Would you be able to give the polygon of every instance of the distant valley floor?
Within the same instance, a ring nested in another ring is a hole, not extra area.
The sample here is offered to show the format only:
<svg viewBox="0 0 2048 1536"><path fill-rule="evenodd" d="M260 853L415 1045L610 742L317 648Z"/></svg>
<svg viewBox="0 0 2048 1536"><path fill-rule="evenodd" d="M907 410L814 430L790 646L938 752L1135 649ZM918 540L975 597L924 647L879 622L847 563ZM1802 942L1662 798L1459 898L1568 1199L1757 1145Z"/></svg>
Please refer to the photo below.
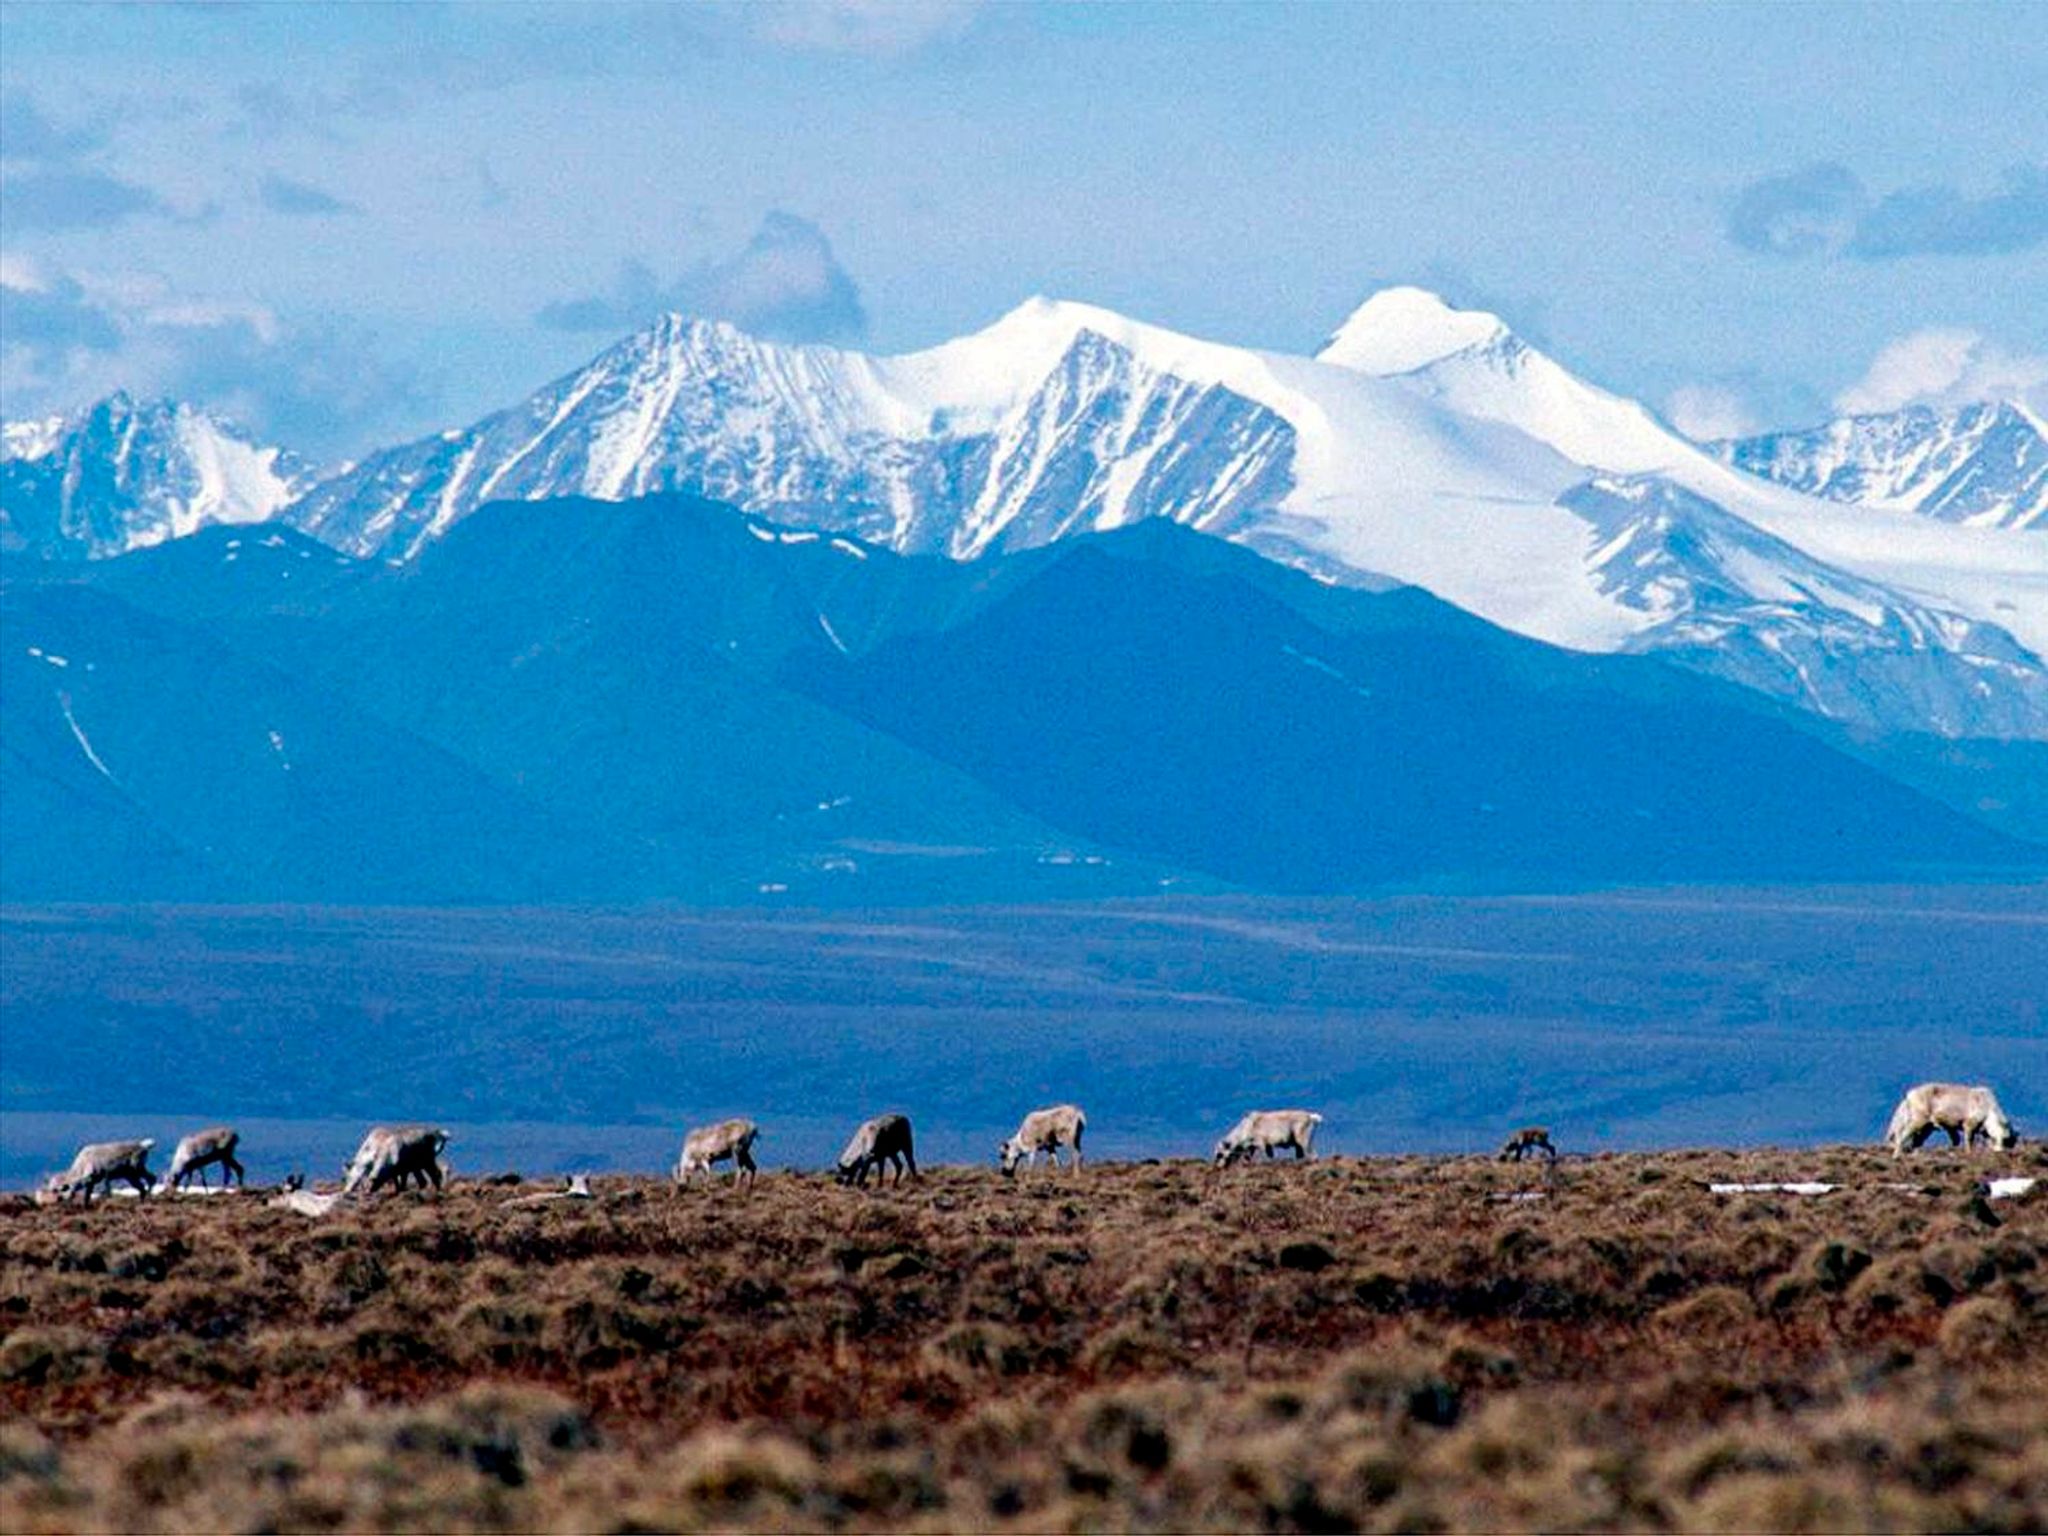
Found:
<svg viewBox="0 0 2048 1536"><path fill-rule="evenodd" d="M1027 1108L1071 1098L1088 1110L1091 1152L1106 1158L1201 1155L1244 1108L1299 1105L1323 1111L1330 1151L1485 1151L1513 1124L1550 1123L1568 1152L1651 1146L1875 1141L1902 1086L1931 1077L1993 1082L2025 1135L2048 1129L2048 896L2038 887L1641 891L1557 897L1289 901L1231 898L873 912L8 907L0 910L0 1183L24 1188L93 1134L174 1135L218 1119L241 1123L254 1178L332 1174L369 1120L419 1117L451 1126L461 1172L658 1171L686 1126L740 1112L760 1120L767 1166L823 1167L859 1118L892 1107L912 1114L926 1161L984 1163Z"/></svg>

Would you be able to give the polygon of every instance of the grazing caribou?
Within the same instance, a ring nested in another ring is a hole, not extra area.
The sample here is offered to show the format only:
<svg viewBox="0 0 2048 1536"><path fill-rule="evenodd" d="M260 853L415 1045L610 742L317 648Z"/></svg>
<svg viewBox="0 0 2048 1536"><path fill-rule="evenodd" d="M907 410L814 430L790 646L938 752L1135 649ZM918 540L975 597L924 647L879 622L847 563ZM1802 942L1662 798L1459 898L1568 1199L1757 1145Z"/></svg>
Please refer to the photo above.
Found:
<svg viewBox="0 0 2048 1536"><path fill-rule="evenodd" d="M1279 1149L1292 1148L1297 1160L1311 1158L1313 1137L1323 1118L1319 1113L1296 1110L1247 1112L1216 1145L1212 1159L1214 1166L1220 1168L1254 1158L1262 1151L1270 1160Z"/></svg>
<svg viewBox="0 0 2048 1536"><path fill-rule="evenodd" d="M1503 1145L1498 1157L1499 1161L1520 1163L1528 1156L1539 1152L1548 1160L1554 1162L1559 1155L1545 1127L1533 1126L1516 1130Z"/></svg>
<svg viewBox="0 0 2048 1536"><path fill-rule="evenodd" d="M410 1178L418 1181L420 1188L444 1186L445 1170L439 1159L450 1138L446 1130L422 1125L375 1126L366 1135L345 1173L342 1194L351 1196L361 1187L371 1194L388 1185L402 1191Z"/></svg>
<svg viewBox="0 0 2048 1536"><path fill-rule="evenodd" d="M759 1172L751 1151L761 1131L755 1122L745 1118L736 1118L688 1131L672 1178L679 1189L687 1186L692 1176L701 1171L708 1179L713 1176L712 1165L725 1160L734 1163L733 1183L737 1186L744 1182L750 1189Z"/></svg>
<svg viewBox="0 0 2048 1536"><path fill-rule="evenodd" d="M205 1170L210 1166L219 1165L223 1172L224 1188L231 1184L246 1184L245 1169L235 1156L239 1143L239 1132L230 1127L217 1126L183 1137L175 1149L166 1180L167 1186L173 1190L181 1189L189 1178L197 1175L203 1187L210 1187Z"/></svg>
<svg viewBox="0 0 2048 1536"><path fill-rule="evenodd" d="M74 1195L81 1196L82 1204L89 1208L96 1185L110 1190L117 1180L130 1184L145 1199L158 1180L147 1166L148 1155L156 1141L144 1138L82 1145L68 1169L48 1181L40 1197L47 1201L69 1201Z"/></svg>
<svg viewBox="0 0 2048 1536"><path fill-rule="evenodd" d="M1886 1138L1895 1157L1918 1148L1937 1130L1947 1133L1952 1147L1972 1148L1980 1137L1998 1149L2010 1149L2018 1143L2019 1137L1989 1087L1926 1082L1908 1090L1892 1114Z"/></svg>
<svg viewBox="0 0 2048 1536"><path fill-rule="evenodd" d="M868 1120L859 1127L839 1157L835 1174L839 1183L863 1188L870 1170L875 1173L879 1185L885 1176L884 1163L892 1165L896 1173L895 1183L901 1186L907 1162L909 1178L919 1178L915 1162L911 1121L901 1113L889 1113Z"/></svg>
<svg viewBox="0 0 2048 1536"><path fill-rule="evenodd" d="M1081 1142L1087 1124L1084 1112L1075 1105L1066 1104L1033 1111L1024 1118L1015 1134L999 1146L1000 1167L1004 1176L1013 1176L1019 1164L1034 1165L1040 1152L1044 1153L1050 1166L1057 1167L1059 1148L1067 1148L1071 1169L1078 1170L1082 1164Z"/></svg>

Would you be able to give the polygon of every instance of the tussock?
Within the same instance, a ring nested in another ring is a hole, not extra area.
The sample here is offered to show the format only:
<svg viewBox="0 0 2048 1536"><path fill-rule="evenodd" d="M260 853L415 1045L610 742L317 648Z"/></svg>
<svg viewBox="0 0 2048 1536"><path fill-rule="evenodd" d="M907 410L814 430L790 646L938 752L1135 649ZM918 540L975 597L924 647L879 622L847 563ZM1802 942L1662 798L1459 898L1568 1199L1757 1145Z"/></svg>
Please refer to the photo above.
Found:
<svg viewBox="0 0 2048 1536"><path fill-rule="evenodd" d="M1215 1174L1200 1165L1095 1166L1053 1185L952 1168L877 1194L778 1173L743 1201L673 1195L659 1180L594 1179L592 1199L511 1206L508 1191L474 1181L307 1218L248 1197L0 1212L0 1527L10 1531L261 1529L645 1530L1146 1529L2024 1529L2048 1527L2048 1200L2021 1197L1981 1211L1982 1160L1927 1158L1903 1191L1880 1152L1826 1148L1812 1153L1690 1153L1569 1160L1544 1173L1542 1202L1507 1202L1529 1175L1482 1158L1341 1160ZM1731 1199L1708 1186L1815 1178L1845 1186L1820 1199L1766 1189ZM2019 1152L1999 1172L2040 1170L2040 1153Z"/></svg>

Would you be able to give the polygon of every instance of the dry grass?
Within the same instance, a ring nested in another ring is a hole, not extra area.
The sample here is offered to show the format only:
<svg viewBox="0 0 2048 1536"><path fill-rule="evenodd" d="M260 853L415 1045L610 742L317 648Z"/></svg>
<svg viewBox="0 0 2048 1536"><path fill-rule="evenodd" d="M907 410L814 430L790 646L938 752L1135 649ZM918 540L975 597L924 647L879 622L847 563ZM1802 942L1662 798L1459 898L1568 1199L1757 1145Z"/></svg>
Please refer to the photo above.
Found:
<svg viewBox="0 0 2048 1536"><path fill-rule="evenodd" d="M312 1221L240 1197L57 1211L15 1202L0 1223L0 1529L1019 1529L2048 1529L2048 1199L1976 1200L1973 1165L1940 1154L1901 1166L1866 1150L1622 1156L1523 1172L1472 1159L1349 1159L1213 1173L1192 1164L1127 1166L1007 1183L990 1171L944 1170L903 1191L852 1193L815 1178L765 1176L751 1200L633 1180L599 1180L599 1201L507 1209L511 1190L472 1183ZM1808 1178L1854 1184L1826 1197L1710 1195L1702 1181ZM1998 1161L1998 1171L2048 1171L2030 1150ZM1539 1202L1489 1199L1524 1186L1548 1190Z"/></svg>

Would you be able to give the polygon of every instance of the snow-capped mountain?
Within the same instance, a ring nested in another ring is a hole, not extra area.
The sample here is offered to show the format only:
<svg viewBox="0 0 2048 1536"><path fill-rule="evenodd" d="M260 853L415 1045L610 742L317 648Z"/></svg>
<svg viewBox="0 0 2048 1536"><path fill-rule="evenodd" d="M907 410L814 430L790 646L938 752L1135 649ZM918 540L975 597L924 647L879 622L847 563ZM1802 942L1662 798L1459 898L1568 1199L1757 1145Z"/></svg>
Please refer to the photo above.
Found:
<svg viewBox="0 0 2048 1536"><path fill-rule="evenodd" d="M1920 603L1812 556L1663 476L1602 476L1566 493L1564 501L1596 529L1602 541L1589 564L1603 591L1654 620L1625 649L1658 653L1707 673L1785 698L1826 717L1877 731L1910 718L1922 729L1949 736L2038 737L2048 714L2048 670L2004 628Z"/></svg>
<svg viewBox="0 0 2048 1536"><path fill-rule="evenodd" d="M1582 381L1489 314L1456 309L1420 289L1390 289L1360 306L1315 359L1213 344L1080 304L1033 299L984 330L920 353L889 357L762 342L725 325L668 317L519 404L473 425L376 455L313 490L285 514L302 528L356 554L404 558L487 500L686 492L722 499L774 520L846 531L895 550L969 558L1162 516L1228 538L1339 583L1381 577L1414 584L1507 629L1580 650L1664 652L1835 718L1869 726L2048 737L2048 542L2010 529L1893 522L1744 473L1671 430L1640 405Z"/></svg>
<svg viewBox="0 0 2048 1536"><path fill-rule="evenodd" d="M1087 305L1034 298L978 333L899 357L765 342L725 325L668 316L525 400L480 422L375 454L297 495L299 466L188 411L110 401L74 421L9 427L4 508L9 547L104 554L218 521L276 514L349 553L404 560L486 502L580 496L610 500L674 490L729 502L768 520L851 533L895 551L971 559L1161 517L1230 539L1335 583L1411 583L1508 630L1578 650L1663 653L1841 721L1875 728L2048 738L2048 543L2021 518L1883 517L1824 488L1760 477L1674 432L1640 405L1582 380L1487 313L1457 309L1417 288L1375 294L1311 358L1209 343ZM1969 426L1976 459L2037 466L2039 437L2022 415Z"/></svg>
<svg viewBox="0 0 2048 1536"><path fill-rule="evenodd" d="M609 499L680 490L731 502L787 522L829 526L905 552L934 552L964 558L1157 515L1231 532L1234 511L1278 502L1286 493L1293 431L1277 414L1202 377L1173 372L1090 324L1128 325L1105 313L1035 300L987 331L923 354L898 359L761 342L727 325L669 316L519 405L476 424L375 456L314 490L289 513L299 527L355 553L405 556L486 501L581 495Z"/></svg>
<svg viewBox="0 0 2048 1536"><path fill-rule="evenodd" d="M254 522L272 517L311 483L306 467L286 450L258 444L238 428L186 403L135 401L118 392L73 415L7 424L0 440L0 548L55 558L102 558L183 536L209 524Z"/></svg>
<svg viewBox="0 0 2048 1536"><path fill-rule="evenodd" d="M2048 530L2048 427L2022 406L2006 401L1945 408L1917 405L1891 413L1845 417L1808 430L1768 434L1710 445L1720 459L1742 470L1813 495L1893 512L1918 514L1964 525Z"/></svg>

